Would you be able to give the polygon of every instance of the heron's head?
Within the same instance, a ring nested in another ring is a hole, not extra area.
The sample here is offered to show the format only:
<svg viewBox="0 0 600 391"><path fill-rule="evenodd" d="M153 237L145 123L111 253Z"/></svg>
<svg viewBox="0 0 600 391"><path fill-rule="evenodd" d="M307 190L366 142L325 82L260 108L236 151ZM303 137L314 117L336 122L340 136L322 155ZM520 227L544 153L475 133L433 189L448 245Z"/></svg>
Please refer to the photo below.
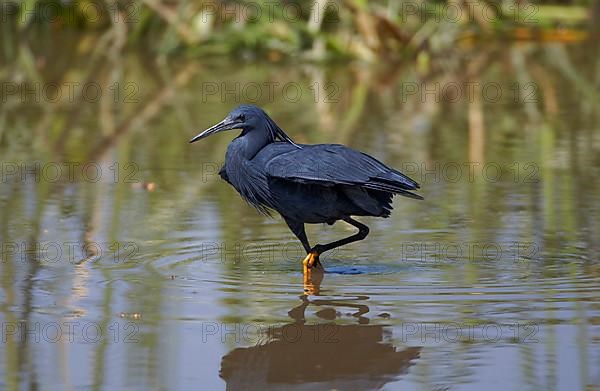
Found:
<svg viewBox="0 0 600 391"><path fill-rule="evenodd" d="M237 129L241 129L244 134L264 134L273 141L279 140L289 142L295 145L291 138L260 108L253 105L240 105L229 113L222 121L209 128L192 138L189 142L192 143L216 133L227 130Z"/></svg>

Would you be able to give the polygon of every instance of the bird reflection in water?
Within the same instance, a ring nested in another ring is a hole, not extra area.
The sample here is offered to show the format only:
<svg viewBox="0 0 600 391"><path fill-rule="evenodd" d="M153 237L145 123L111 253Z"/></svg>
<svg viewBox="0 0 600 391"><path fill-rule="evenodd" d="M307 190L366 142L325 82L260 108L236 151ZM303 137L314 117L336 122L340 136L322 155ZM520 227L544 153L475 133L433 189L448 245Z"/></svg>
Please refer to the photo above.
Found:
<svg viewBox="0 0 600 391"><path fill-rule="evenodd" d="M305 269L303 274L304 294L307 295L320 295L320 287L324 277L324 269L321 267L314 267L316 268Z"/></svg>
<svg viewBox="0 0 600 391"><path fill-rule="evenodd" d="M378 389L407 372L409 368L420 355L420 347L413 347L399 350L387 341L392 334L381 325L369 325L369 319L363 316L370 310L365 304L356 304L357 300L367 300L366 296L335 300L317 299L311 300L303 294L301 304L288 312L293 322L280 327L270 329L265 334L266 342L256 346L234 349L222 358L220 376L226 381L228 390L247 389L273 390L278 389L305 389L309 388L324 389L359 390ZM356 309L352 316L357 319L358 324L339 325L334 323L306 324L305 315L306 308L310 305L326 307L315 313L320 318L332 322L339 314L335 308L343 307Z"/></svg>

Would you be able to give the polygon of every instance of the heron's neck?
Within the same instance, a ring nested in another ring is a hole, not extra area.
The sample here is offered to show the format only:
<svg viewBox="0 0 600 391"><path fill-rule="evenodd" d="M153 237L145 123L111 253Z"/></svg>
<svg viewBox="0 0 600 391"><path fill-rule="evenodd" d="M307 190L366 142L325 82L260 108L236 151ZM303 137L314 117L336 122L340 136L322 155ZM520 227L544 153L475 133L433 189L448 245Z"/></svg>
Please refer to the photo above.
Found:
<svg viewBox="0 0 600 391"><path fill-rule="evenodd" d="M249 132L244 132L238 137L239 147L240 152L246 159L250 160L263 148L267 145L275 141L269 132L265 129L255 129Z"/></svg>

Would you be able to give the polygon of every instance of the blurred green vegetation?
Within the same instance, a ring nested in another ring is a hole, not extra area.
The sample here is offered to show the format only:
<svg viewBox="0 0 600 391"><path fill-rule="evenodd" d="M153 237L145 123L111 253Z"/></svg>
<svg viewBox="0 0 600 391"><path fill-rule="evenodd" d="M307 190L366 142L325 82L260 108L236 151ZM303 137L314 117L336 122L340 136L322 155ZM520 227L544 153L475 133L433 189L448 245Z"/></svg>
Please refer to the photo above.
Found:
<svg viewBox="0 0 600 391"><path fill-rule="evenodd" d="M345 58L358 58L371 61L383 57L395 57L418 51L441 53L461 42L500 36L513 39L566 41L581 40L600 12L596 2L585 0L559 3L516 1L469 1L393 0L368 2L364 0L221 1L167 0L120 1L104 0L80 0L72 1L40 0L6 1L0 3L4 55L10 53L11 46L24 35L41 38L64 31L88 32L95 36L98 44L111 38L119 40L120 45L145 43L152 51L167 54L184 52L191 55L233 54L250 59L262 57L275 61L287 56L297 56L314 60Z"/></svg>

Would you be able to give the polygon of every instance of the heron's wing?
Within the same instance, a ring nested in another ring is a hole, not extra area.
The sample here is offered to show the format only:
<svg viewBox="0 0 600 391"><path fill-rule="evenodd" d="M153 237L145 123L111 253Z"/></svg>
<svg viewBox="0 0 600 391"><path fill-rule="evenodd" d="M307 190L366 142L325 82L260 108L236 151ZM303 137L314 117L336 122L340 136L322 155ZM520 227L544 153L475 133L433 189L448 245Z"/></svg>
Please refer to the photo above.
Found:
<svg viewBox="0 0 600 391"><path fill-rule="evenodd" d="M368 189L379 190L398 194L417 199L422 199L422 197L408 191L420 188L418 183L395 169L388 167L373 157L342 145L330 144L319 144L317 145L305 145L300 149L296 149L272 157L266 165L266 173L268 177L303 183L314 183L326 186L331 186L339 184L357 186Z"/></svg>

